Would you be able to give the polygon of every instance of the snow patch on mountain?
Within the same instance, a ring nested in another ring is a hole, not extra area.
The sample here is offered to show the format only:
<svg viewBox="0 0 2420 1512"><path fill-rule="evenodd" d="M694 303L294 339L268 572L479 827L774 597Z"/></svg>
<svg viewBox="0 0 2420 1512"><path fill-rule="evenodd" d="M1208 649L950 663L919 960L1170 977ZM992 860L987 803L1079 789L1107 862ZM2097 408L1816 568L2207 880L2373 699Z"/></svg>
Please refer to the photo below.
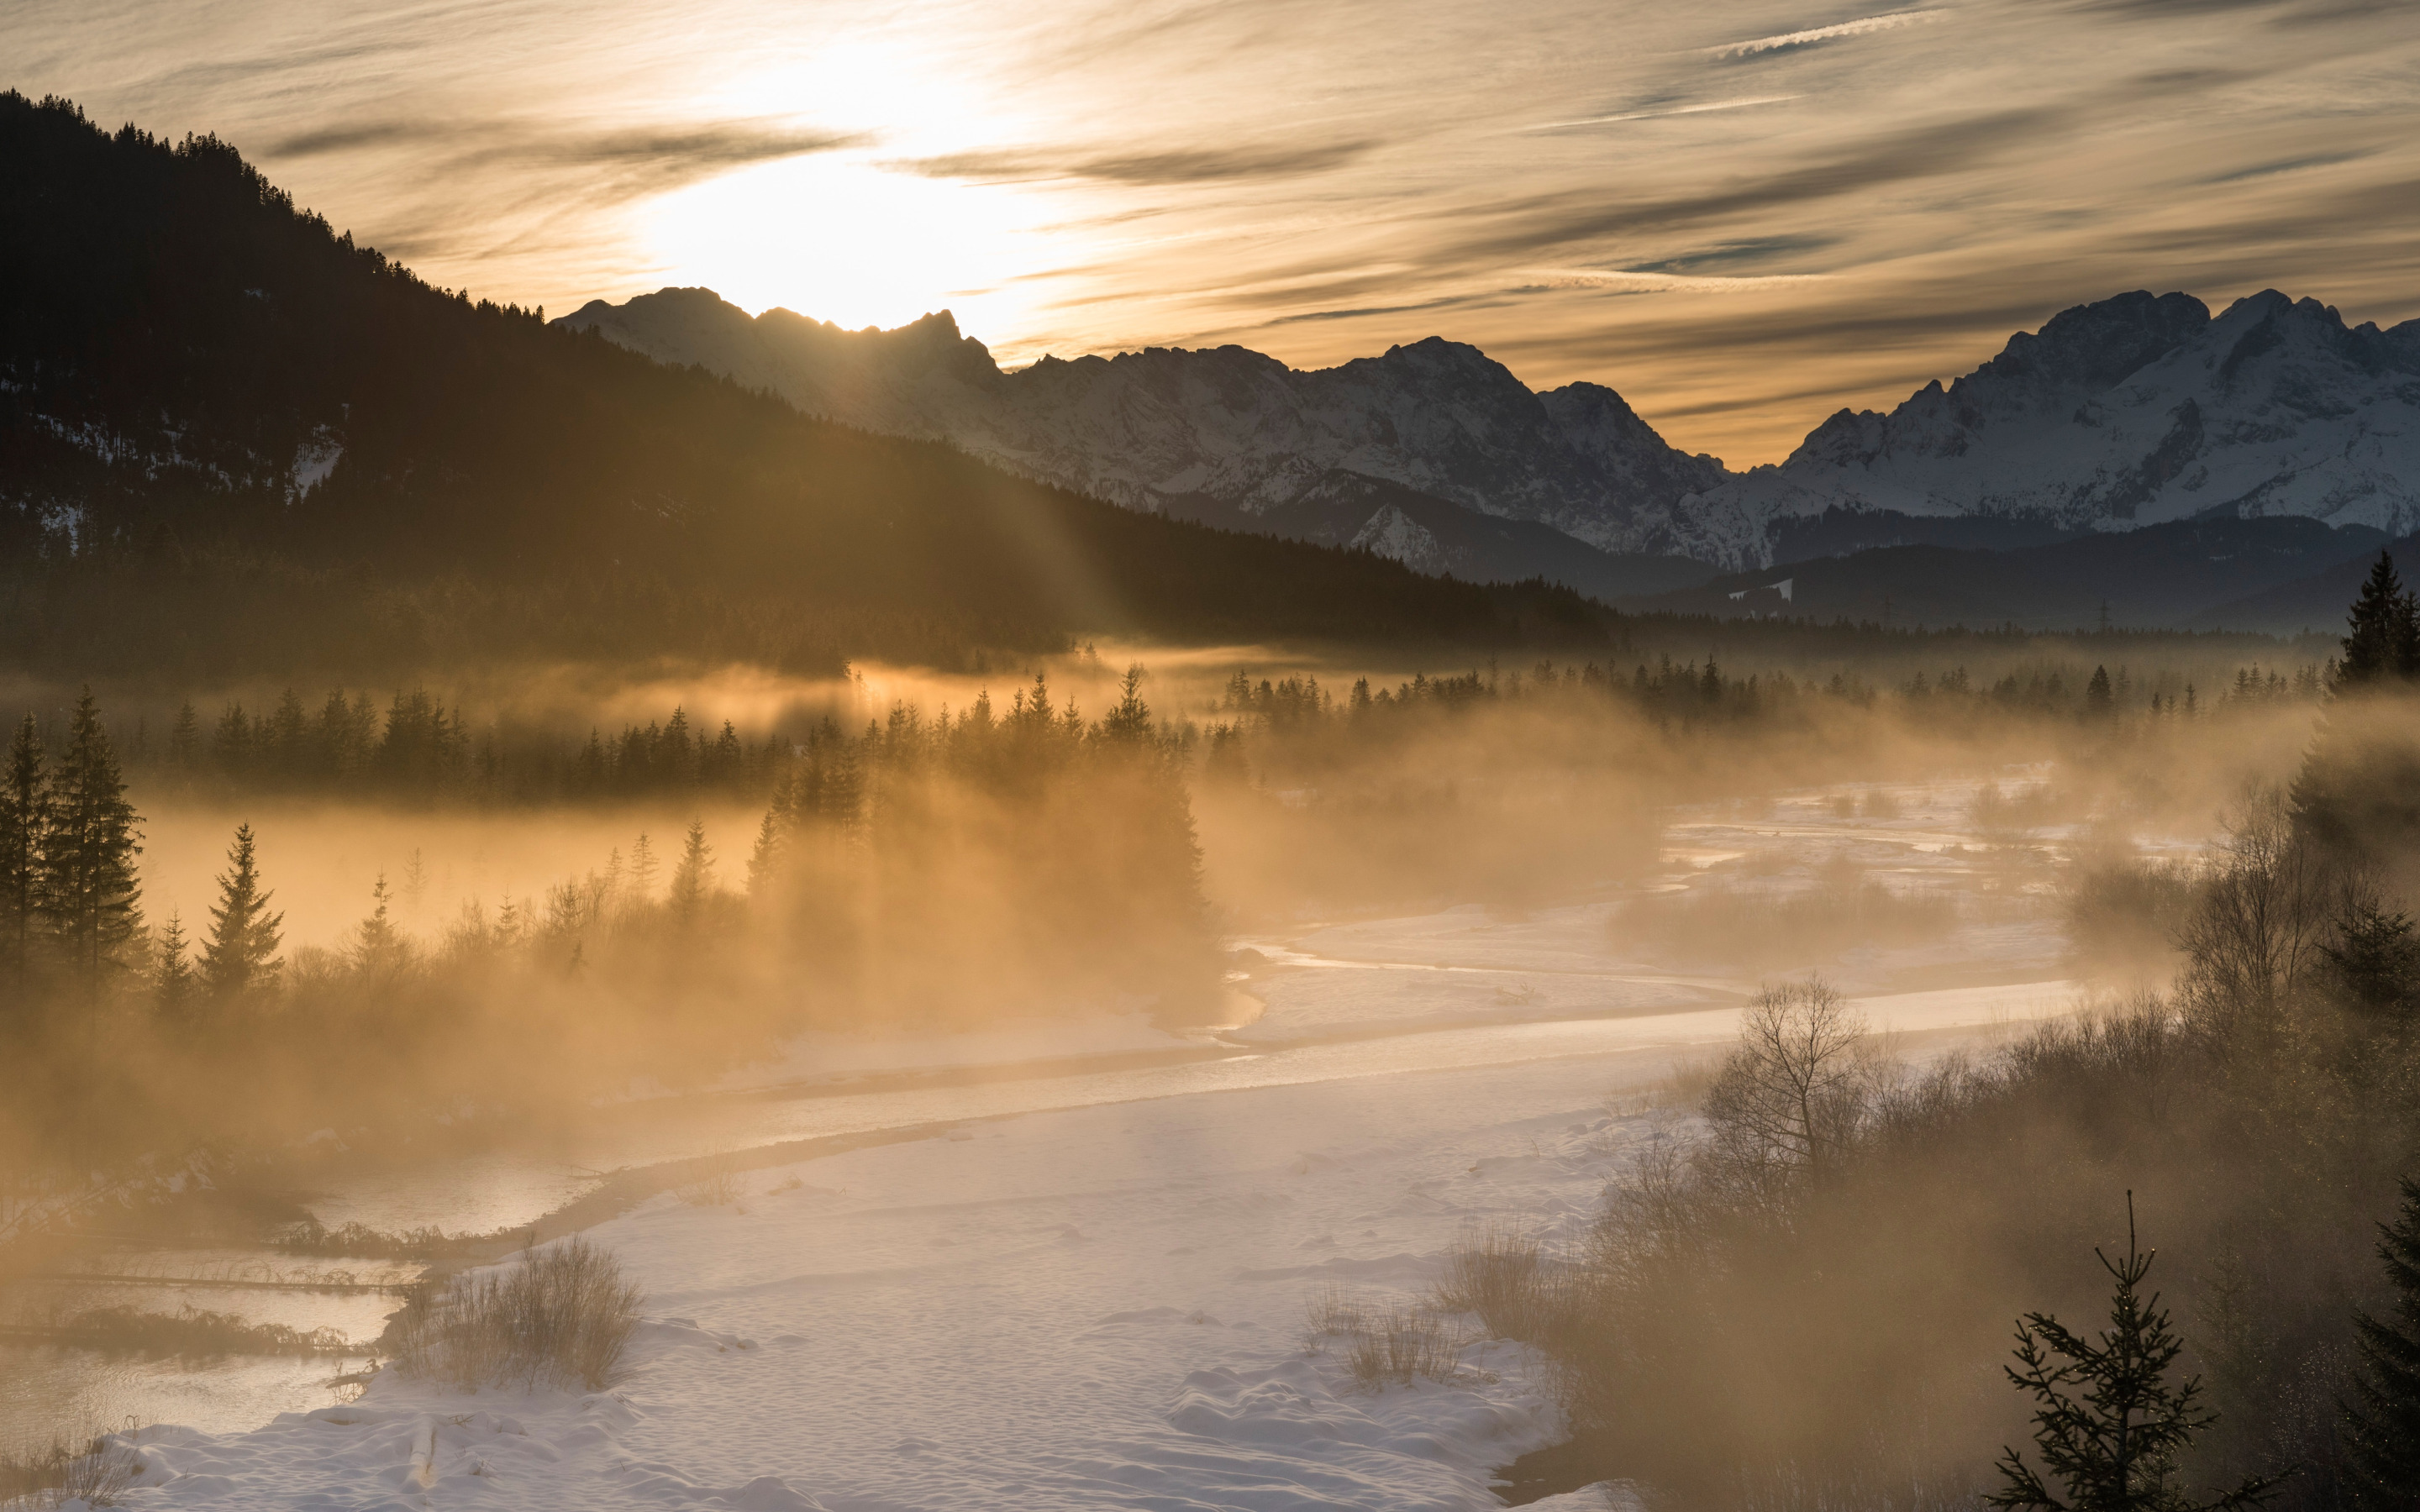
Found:
<svg viewBox="0 0 2420 1512"><path fill-rule="evenodd" d="M1453 563L1434 533L1409 517L1397 505L1388 504L1376 512L1351 541L1351 548L1369 550L1422 573L1443 575Z"/></svg>
<svg viewBox="0 0 2420 1512"><path fill-rule="evenodd" d="M1756 469L1676 506L1701 530L1753 553L1754 538L1776 518L1838 507L1931 516L2026 517L2071 529L2120 530L2185 518L2296 515L2403 533L2420 525L2420 321L2347 329L2335 309L2270 290L2240 301L2214 319L2198 299L2135 292L2060 313L2037 334L2018 333L1996 358L1947 386L1931 382L1888 414L1842 410L1827 420L1782 464Z"/></svg>

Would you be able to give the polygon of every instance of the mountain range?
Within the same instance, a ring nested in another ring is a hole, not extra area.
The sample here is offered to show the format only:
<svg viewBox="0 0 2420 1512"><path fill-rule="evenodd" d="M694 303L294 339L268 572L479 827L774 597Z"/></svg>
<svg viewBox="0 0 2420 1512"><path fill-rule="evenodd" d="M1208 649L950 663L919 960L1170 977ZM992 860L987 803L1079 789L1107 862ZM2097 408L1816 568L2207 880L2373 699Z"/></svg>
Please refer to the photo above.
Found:
<svg viewBox="0 0 2420 1512"><path fill-rule="evenodd" d="M672 655L829 670L864 655L950 664L995 648L1060 645L1076 633L1240 640L1275 636L1477 646L1603 635L1607 616L1566 588L1449 582L1371 554L1205 527L1007 473L956 448L837 424L706 372L670 366L518 310L439 289L304 211L223 142L99 130L70 104L0 92L0 662L136 675L228 676L274 666L416 667L451 656L565 659Z"/></svg>
<svg viewBox="0 0 2420 1512"><path fill-rule="evenodd" d="M1534 393L1476 347L1434 337L1330 369L1304 372L1239 347L1052 359L1007 372L944 311L893 331L849 332L777 308L753 317L705 289L671 288L615 305L597 301L559 321L669 363L699 364L816 413L876 431L937 439L1008 469L1137 508L1311 540L1358 545L1425 570L1504 581L1543 575L1614 599L1670 593L1716 575L1885 547L2023 548L2166 522L2302 518L2360 531L2335 538L2280 534L2258 555L2272 569L2420 528L2420 321L2348 328L2334 308L2265 290L2215 316L2190 295L2134 292L2064 311L1952 384L1931 383L1888 413L1841 411L1823 421L1784 462L1738 471L1670 446L1611 389L1583 382ZM2028 601L2027 620L2066 612L2053 597Z"/></svg>

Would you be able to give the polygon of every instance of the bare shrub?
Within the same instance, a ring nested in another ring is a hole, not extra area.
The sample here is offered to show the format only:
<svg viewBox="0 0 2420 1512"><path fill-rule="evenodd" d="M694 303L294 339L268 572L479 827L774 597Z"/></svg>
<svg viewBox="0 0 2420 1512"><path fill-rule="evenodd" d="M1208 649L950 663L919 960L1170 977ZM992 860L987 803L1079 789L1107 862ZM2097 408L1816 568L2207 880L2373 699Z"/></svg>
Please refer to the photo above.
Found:
<svg viewBox="0 0 2420 1512"><path fill-rule="evenodd" d="M1879 1081L1864 1016L1819 977L1765 986L1744 1011L1740 1039L1706 1096L1705 1112L1713 1135L1710 1152L1730 1178L1756 1191L1767 1191L1801 1178L1822 1178L1845 1150L1871 1110Z"/></svg>
<svg viewBox="0 0 2420 1512"><path fill-rule="evenodd" d="M2182 960L2174 940L2191 915L2196 897L2196 882L2189 867L2122 855L2099 857L2081 863L2067 882L2062 900L2071 955L2078 969L2090 975L2157 980L2170 976Z"/></svg>
<svg viewBox="0 0 2420 1512"><path fill-rule="evenodd" d="M281 1253L324 1257L427 1260L438 1259L451 1251L480 1242L475 1236L448 1237L440 1227L430 1227L385 1232L353 1220L332 1230L313 1216L307 1216L275 1233L271 1245Z"/></svg>
<svg viewBox="0 0 2420 1512"><path fill-rule="evenodd" d="M2178 945L2193 959L2186 983L2188 995L2207 1012L2271 1020L2318 963L2331 918L2342 897L2340 882L2313 845L2296 833L2287 795L2273 788L2253 794L2229 818L2221 857L2178 934Z"/></svg>
<svg viewBox="0 0 2420 1512"><path fill-rule="evenodd" d="M736 1157L725 1156L700 1163L703 1174L675 1189L676 1196L686 1204L697 1207L737 1207L745 1195L742 1170Z"/></svg>
<svg viewBox="0 0 2420 1512"><path fill-rule="evenodd" d="M1895 820L1902 816L1902 807L1898 797L1886 789L1869 789L1862 796L1859 807L1863 817L1871 820Z"/></svg>
<svg viewBox="0 0 2420 1512"><path fill-rule="evenodd" d="M598 1390L617 1380L621 1356L638 1321L643 1294L611 1253L576 1237L541 1249L529 1249L505 1266L418 1288L390 1328L394 1357L406 1373L473 1391L488 1385Z"/></svg>

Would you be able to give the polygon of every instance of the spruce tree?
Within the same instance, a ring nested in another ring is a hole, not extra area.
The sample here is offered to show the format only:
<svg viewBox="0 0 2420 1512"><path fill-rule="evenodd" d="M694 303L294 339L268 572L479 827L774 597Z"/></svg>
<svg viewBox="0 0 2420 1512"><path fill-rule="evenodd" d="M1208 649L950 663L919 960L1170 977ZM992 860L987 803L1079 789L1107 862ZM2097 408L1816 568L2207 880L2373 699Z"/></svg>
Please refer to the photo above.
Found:
<svg viewBox="0 0 2420 1512"><path fill-rule="evenodd" d="M2105 717L2112 713L2114 698L2111 680L2104 666L2097 666L2087 686L2086 699L2087 717L2097 718Z"/></svg>
<svg viewBox="0 0 2420 1512"><path fill-rule="evenodd" d="M390 890L382 872L377 875L372 891L374 912L360 924L352 955L357 969L373 978L381 979L393 976L404 964L409 953L402 936L390 920Z"/></svg>
<svg viewBox="0 0 2420 1512"><path fill-rule="evenodd" d="M783 827L781 818L783 794L777 792L774 804L764 816L750 857L748 887L751 898L762 899L768 896L781 866L783 844Z"/></svg>
<svg viewBox="0 0 2420 1512"><path fill-rule="evenodd" d="M654 881L660 867L647 836L643 832L635 841L629 864L629 880L635 898L642 903L651 900Z"/></svg>
<svg viewBox="0 0 2420 1512"><path fill-rule="evenodd" d="M17 1001L22 1004L31 969L40 903L39 871L49 813L49 799L42 748L36 717L30 713L23 717L10 744L4 767L0 769L0 968L17 990Z"/></svg>
<svg viewBox="0 0 2420 1512"><path fill-rule="evenodd" d="M214 997L228 1002L272 983L283 964L277 953L282 915L267 911L272 894L260 889L255 858L255 839L248 824L239 825L229 853L230 869L217 877L222 901L209 911L213 926L200 961L200 979Z"/></svg>
<svg viewBox="0 0 2420 1512"><path fill-rule="evenodd" d="M2086 1340L2040 1312L2020 1319L2015 1354L2021 1367L2003 1367L2011 1383L2037 1400L2035 1441L2045 1468L2062 1483L2064 1494L2055 1493L2013 1447L1998 1462L2003 1488L1982 1498L1992 1507L2055 1512L2210 1512L2256 1506L2267 1499L2275 1482L2256 1478L2203 1502L2173 1485L2179 1456L2216 1416L2197 1410L2201 1386L2196 1378L2172 1388L2164 1378L2182 1350L2155 1292L2147 1299L2139 1291L2156 1255L2139 1252L2129 1192L2129 1253L2121 1262L2094 1250L2115 1283L2109 1328Z"/></svg>
<svg viewBox="0 0 2420 1512"><path fill-rule="evenodd" d="M163 1016L174 1022L186 1018L198 985L188 953L190 947L181 927L180 916L172 911L161 933L154 971L154 985L157 1007Z"/></svg>
<svg viewBox="0 0 2420 1512"><path fill-rule="evenodd" d="M2396 1297L2392 1321L2355 1311L2357 1365L2352 1381L2353 1399L2339 1404L2340 1431L2346 1453L2345 1486L2350 1503L2362 1512L2386 1512L2420 1504L2420 1183L2408 1176L2401 1180L2402 1206L2394 1225L2381 1225L2378 1252Z"/></svg>
<svg viewBox="0 0 2420 1512"><path fill-rule="evenodd" d="M47 928L73 975L89 994L98 992L102 975L139 929L139 887L132 860L140 852L138 824L92 693L86 687L71 714L68 746L49 783L49 812L39 871L41 904Z"/></svg>
<svg viewBox="0 0 2420 1512"><path fill-rule="evenodd" d="M239 779L249 775L253 764L255 735L253 724L239 702L231 702L222 714L213 738L212 758L221 773L231 779Z"/></svg>
<svg viewBox="0 0 2420 1512"><path fill-rule="evenodd" d="M2337 922L2338 940L2319 947L2335 995L2345 1007L2380 1019L2408 1020L2420 1006L2420 938L2410 917L2365 899L2345 910Z"/></svg>
<svg viewBox="0 0 2420 1512"><path fill-rule="evenodd" d="M1122 681L1120 701L1102 722L1101 733L1109 741L1123 745L1139 744L1148 739L1152 732L1152 717L1148 706L1139 694L1144 669L1139 663L1130 665Z"/></svg>
<svg viewBox="0 0 2420 1512"><path fill-rule="evenodd" d="M2343 640L2343 654L2337 665L2336 687L2343 688L2410 680L2420 675L2420 609L2399 581L2391 555L2382 549L2349 614L2349 632Z"/></svg>
<svg viewBox="0 0 2420 1512"><path fill-rule="evenodd" d="M2420 605L2402 588L2390 556L2382 550L2350 613L2350 625L2325 708L2291 789L2298 830L2337 858L2385 861L2420 839L2420 739L2414 739L2411 699L2420 679Z"/></svg>
<svg viewBox="0 0 2420 1512"><path fill-rule="evenodd" d="M676 864L670 887L671 901L676 916L685 922L693 919L702 904L707 889L713 853L706 841L702 820L694 819L687 831L682 856Z"/></svg>
<svg viewBox="0 0 2420 1512"><path fill-rule="evenodd" d="M197 713L191 701L182 703L172 726L167 746L167 765L179 777L190 779L200 766L201 741Z"/></svg>

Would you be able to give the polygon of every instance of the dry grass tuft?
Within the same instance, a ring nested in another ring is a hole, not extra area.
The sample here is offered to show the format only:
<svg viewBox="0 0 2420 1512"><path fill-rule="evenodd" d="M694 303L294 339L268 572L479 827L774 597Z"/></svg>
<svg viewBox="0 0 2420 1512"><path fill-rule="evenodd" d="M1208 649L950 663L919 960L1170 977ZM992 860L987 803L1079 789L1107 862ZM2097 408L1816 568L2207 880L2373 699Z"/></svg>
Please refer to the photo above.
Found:
<svg viewBox="0 0 2420 1512"><path fill-rule="evenodd" d="M1463 1342L1435 1312L1407 1304L1399 1303L1363 1313L1358 1325L1345 1336L1344 1362L1358 1386L1376 1392L1389 1385L1408 1385L1418 1380L1450 1381L1461 1372L1459 1356Z"/></svg>
<svg viewBox="0 0 2420 1512"><path fill-rule="evenodd" d="M1402 1301L1372 1305L1331 1285L1306 1298L1306 1347L1311 1353L1324 1351L1330 1340L1342 1341L1341 1356L1357 1386L1374 1392L1391 1385L1407 1385L1419 1379L1446 1382L1466 1374L1458 1358L1465 1342L1435 1311Z"/></svg>
<svg viewBox="0 0 2420 1512"><path fill-rule="evenodd" d="M0 1451L0 1507L9 1512L48 1512L73 1501L94 1508L119 1506L119 1498L143 1468L138 1448L111 1435L96 1435L79 1451L61 1439L43 1448Z"/></svg>
<svg viewBox="0 0 2420 1512"><path fill-rule="evenodd" d="M638 1322L643 1295L611 1253L576 1237L544 1248L526 1250L508 1266L418 1289L389 1329L395 1358L405 1373L474 1391L488 1385L600 1390L618 1378L621 1356Z"/></svg>
<svg viewBox="0 0 2420 1512"><path fill-rule="evenodd" d="M675 1193L683 1202L694 1207L737 1207L745 1195L742 1168L735 1157L725 1156L697 1163L702 1173L695 1179L675 1188Z"/></svg>
<svg viewBox="0 0 2420 1512"><path fill-rule="evenodd" d="M1449 1253L1444 1273L1435 1290L1434 1304L1441 1312L1476 1314L1491 1336L1525 1340L1536 1338L1551 1324L1558 1298L1554 1295L1563 1267L1546 1256L1540 1238L1523 1229L1491 1223L1466 1229Z"/></svg>

